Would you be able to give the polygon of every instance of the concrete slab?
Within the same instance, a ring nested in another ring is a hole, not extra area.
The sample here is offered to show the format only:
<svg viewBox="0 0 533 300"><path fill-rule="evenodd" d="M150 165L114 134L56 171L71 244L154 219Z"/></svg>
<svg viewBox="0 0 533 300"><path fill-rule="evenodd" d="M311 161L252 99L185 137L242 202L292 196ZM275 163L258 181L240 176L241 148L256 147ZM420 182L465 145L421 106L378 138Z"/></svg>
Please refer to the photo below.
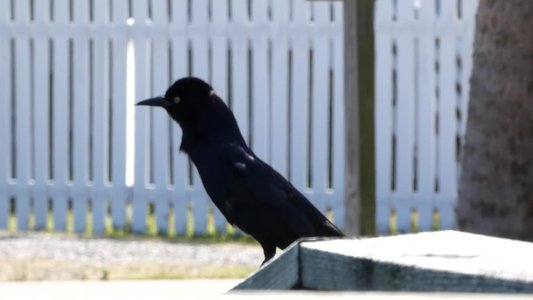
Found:
<svg viewBox="0 0 533 300"><path fill-rule="evenodd" d="M235 290L250 289L275 290L292 289L335 290L394 291L425 291L506 293L510 292L533 293L533 261L530 256L533 251L533 243L454 231L441 231L362 239L319 239L303 240L296 243L281 256L265 266L234 288Z"/></svg>
<svg viewBox="0 0 533 300"><path fill-rule="evenodd" d="M50 300L74 300L115 300L119 299L138 300L197 299L216 299L229 300L262 299L293 300L304 299L308 300L333 299L384 300L388 299L399 300L498 300L502 299L517 300L533 299L532 295L477 294L435 293L375 292L328 292L306 291L242 291L223 294L239 280L162 280L160 281L54 281L32 282L0 282L0 299L19 300Z"/></svg>
<svg viewBox="0 0 533 300"><path fill-rule="evenodd" d="M395 292L335 292L313 291L285 291L281 292L263 291L246 292L232 293L226 295L220 296L220 299L229 300L265 299L288 300L298 300L302 299L309 300L319 300L328 299L337 300L341 299L368 300L458 300L522 300L533 299L533 296L512 294L498 294L444 293L417 293Z"/></svg>
<svg viewBox="0 0 533 300"><path fill-rule="evenodd" d="M354 240L349 239L330 241L302 242L303 248L347 256L369 259L378 262L391 263L395 264L439 271L445 271L464 274L486 276L506 280L526 281L533 283L533 261L530 257L533 253L533 243L449 230L450 231L429 232Z"/></svg>

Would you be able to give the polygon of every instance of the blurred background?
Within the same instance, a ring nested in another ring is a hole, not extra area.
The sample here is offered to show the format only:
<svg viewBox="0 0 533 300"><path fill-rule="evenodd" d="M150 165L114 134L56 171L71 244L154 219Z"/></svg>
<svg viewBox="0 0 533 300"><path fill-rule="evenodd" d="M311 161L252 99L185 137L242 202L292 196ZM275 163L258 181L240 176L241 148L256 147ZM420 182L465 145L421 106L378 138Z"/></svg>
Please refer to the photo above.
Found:
<svg viewBox="0 0 533 300"><path fill-rule="evenodd" d="M198 176L184 155L178 153L181 132L162 110L135 110L135 101L162 94L173 81L184 76L197 76L210 82L235 113L244 136L255 152L307 193L322 210L342 211L343 114L342 109L342 3L295 1L38 1L4 2L3 21L9 29L2 43L2 51L7 63L1 66L4 76L2 110L5 114L2 139L3 164L1 168L7 188L0 215L0 227L10 227L8 215L14 211L18 230L47 228L52 218L53 230L102 233L108 230L125 229L137 232L155 231L160 234L207 234L211 208ZM212 222L217 231L226 231L225 219L215 210ZM154 224L147 227L148 217L154 217ZM341 213L335 218L342 223Z"/></svg>
<svg viewBox="0 0 533 300"><path fill-rule="evenodd" d="M229 276L244 276L260 263L260 250L240 232L230 227L206 195L196 171L186 157L178 151L182 132L161 110L135 109L135 101L162 94L173 81L184 76L197 76L211 83L235 114L243 134L256 154L285 176L342 229L345 224L345 162L343 1L271 0L174 0L170 1L130 0L41 0L1 0L0 7L0 227L7 237L15 232L64 232L86 237L108 236L122 239L111 249L128 249L129 239L140 235L157 236L180 242L218 244L229 256L235 249L225 248L228 241L250 247L250 259ZM375 225L378 234L455 228L461 149L465 136L477 1L376 0L374 13L375 53ZM110 277L102 266L86 278ZM170 248L154 256L167 256L178 250ZM64 236L46 236L64 245ZM193 258L200 249L190 251ZM20 249L8 244L5 249Z"/></svg>

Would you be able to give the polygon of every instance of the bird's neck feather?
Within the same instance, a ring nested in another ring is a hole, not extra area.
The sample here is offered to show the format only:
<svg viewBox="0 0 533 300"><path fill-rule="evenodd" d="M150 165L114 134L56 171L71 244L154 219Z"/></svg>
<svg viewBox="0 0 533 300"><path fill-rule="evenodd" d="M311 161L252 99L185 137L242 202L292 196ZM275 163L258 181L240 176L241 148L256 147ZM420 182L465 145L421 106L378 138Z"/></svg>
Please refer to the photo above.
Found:
<svg viewBox="0 0 533 300"><path fill-rule="evenodd" d="M229 109L213 111L208 110L197 116L196 121L191 124L185 124L181 125L183 133L180 148L180 150L188 154L197 146L201 144L224 143L237 143L246 146L245 141L238 127L237 122L233 114Z"/></svg>

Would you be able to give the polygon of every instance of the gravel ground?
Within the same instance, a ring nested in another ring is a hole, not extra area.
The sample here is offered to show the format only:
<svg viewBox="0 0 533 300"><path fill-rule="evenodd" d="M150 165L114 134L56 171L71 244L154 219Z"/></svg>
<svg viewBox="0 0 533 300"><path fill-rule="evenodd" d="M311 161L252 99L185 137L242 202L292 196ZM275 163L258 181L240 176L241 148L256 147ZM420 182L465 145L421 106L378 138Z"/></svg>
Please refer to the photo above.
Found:
<svg viewBox="0 0 533 300"><path fill-rule="evenodd" d="M125 239L89 238L70 235L43 233L23 233L12 234L0 232L0 280L30 280L139 279L218 278L245 277L258 268L263 258L261 247L239 243L227 243L171 242L154 239Z"/></svg>

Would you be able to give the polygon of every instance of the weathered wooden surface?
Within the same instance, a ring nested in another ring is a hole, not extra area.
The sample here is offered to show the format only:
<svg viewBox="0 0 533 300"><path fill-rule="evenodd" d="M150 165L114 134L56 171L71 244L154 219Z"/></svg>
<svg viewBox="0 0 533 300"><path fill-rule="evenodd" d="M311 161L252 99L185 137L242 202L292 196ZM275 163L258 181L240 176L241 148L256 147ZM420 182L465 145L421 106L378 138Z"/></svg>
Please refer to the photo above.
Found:
<svg viewBox="0 0 533 300"><path fill-rule="evenodd" d="M374 6L374 0L362 0L358 1L345 1L344 6L344 61L344 84L345 98L344 102L345 120L345 207L345 222L344 231L350 235L370 235L375 234L375 217L374 172L375 168L374 157L374 32L373 24Z"/></svg>
<svg viewBox="0 0 533 300"><path fill-rule="evenodd" d="M396 291L443 291L466 292L533 292L533 261L529 258L533 252L533 243L491 237L454 231L435 232L363 239L352 239L321 241L302 241L295 245L277 260L283 260L284 267L296 271L298 279L292 288L301 288L319 290L373 290ZM278 275L276 268L267 268L278 263L274 261L268 266L262 269L234 289L277 289L274 285L268 284L263 278L270 280ZM295 265L290 268L287 264Z"/></svg>
<svg viewBox="0 0 533 300"><path fill-rule="evenodd" d="M360 221L361 217L360 172L360 149L359 120L358 87L357 32L357 24L356 15L357 1L345 3L344 12L344 82L344 109L345 129L344 133L345 147L345 166L344 170L345 192L344 196L345 216L346 221L343 230L350 235L361 235Z"/></svg>
<svg viewBox="0 0 533 300"><path fill-rule="evenodd" d="M243 289L255 289L259 286L263 289L281 290L286 289L291 289L299 285L299 272L298 268L299 250L300 248L298 244L293 244L283 255L271 261L257 272L253 274L244 281L237 285L234 289L242 290Z"/></svg>

